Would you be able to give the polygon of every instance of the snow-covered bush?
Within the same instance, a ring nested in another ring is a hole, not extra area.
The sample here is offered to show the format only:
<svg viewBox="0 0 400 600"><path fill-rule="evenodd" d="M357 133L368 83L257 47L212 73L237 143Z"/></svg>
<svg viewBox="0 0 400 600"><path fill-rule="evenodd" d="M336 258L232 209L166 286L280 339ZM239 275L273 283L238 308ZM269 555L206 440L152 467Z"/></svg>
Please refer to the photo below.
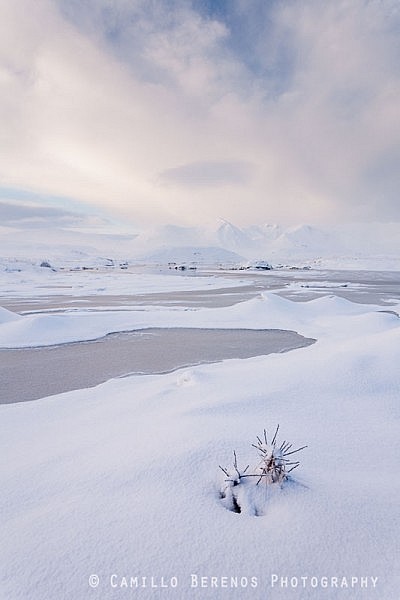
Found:
<svg viewBox="0 0 400 600"><path fill-rule="evenodd" d="M264 428L263 438L257 436L257 443L251 445L257 450L259 461L250 472L248 464L243 470L239 468L235 450L233 465L229 468L219 467L225 476L220 489L220 497L224 506L233 512L251 514L256 516L265 514L266 502L271 495L282 489L285 483L291 481L290 473L300 465L299 461L293 459L293 455L307 447L303 446L292 450L293 445L285 440L279 445L277 438L279 428L278 424L274 435L269 443L266 430Z"/></svg>

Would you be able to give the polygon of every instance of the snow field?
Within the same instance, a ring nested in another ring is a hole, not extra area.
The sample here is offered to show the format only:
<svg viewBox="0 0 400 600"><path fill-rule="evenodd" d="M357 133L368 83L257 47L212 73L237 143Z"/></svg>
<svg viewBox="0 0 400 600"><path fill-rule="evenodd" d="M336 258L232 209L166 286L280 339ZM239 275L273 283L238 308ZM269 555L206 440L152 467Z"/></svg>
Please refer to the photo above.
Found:
<svg viewBox="0 0 400 600"><path fill-rule="evenodd" d="M393 314L378 312L382 307L364 306L333 297L302 303L290 302L270 293L230 308L189 310L148 310L127 315L109 315L110 319L131 318L131 326L227 326L288 328L317 338L317 344L291 352L186 369L165 375L123 378L92 388L27 403L1 406L1 454L7 457L1 468L3 530L1 556L3 579L1 586L7 600L45 600L79 598L200 598L309 599L372 598L395 600L398 587L395 571L399 532L399 482L395 475L399 450L400 320ZM293 473L298 485L271 492L265 516L257 517L226 511L218 495L222 474L217 465L230 466L236 449L240 467L254 462L253 444L265 426L271 435L279 422L281 439L309 447L300 453L301 466ZM54 316L16 317L2 311L3 325L18 343L41 339ZM65 314L56 335L74 327L74 319L81 315L98 332L97 314ZM307 576L319 582L317 586L281 587L282 580ZM348 579L348 588L322 587L323 577ZM91 574L98 574L99 586L93 590L88 582ZM231 587L230 576L239 577L239 588ZM361 588L360 577L368 578L368 588ZM140 588L124 587L134 581ZM272 576L280 577L272 588ZM371 577L379 577L374 588ZM19 323L33 323L36 329ZM351 578L359 578L351 588Z"/></svg>

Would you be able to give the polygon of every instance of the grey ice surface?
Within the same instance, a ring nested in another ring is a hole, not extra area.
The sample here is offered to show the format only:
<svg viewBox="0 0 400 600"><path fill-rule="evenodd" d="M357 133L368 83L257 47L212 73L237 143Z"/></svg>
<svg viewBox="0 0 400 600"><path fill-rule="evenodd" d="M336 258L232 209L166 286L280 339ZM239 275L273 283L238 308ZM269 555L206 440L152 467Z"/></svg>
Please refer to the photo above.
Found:
<svg viewBox="0 0 400 600"><path fill-rule="evenodd" d="M66 344L49 347L0 350L0 403L13 403L33 400L71 390L92 387L111 378L131 374L152 374L168 372L182 367L219 361L232 358L246 358L291 350L312 344L315 340L304 337L292 331L272 330L167 328L154 328L128 333L111 334L97 341Z"/></svg>

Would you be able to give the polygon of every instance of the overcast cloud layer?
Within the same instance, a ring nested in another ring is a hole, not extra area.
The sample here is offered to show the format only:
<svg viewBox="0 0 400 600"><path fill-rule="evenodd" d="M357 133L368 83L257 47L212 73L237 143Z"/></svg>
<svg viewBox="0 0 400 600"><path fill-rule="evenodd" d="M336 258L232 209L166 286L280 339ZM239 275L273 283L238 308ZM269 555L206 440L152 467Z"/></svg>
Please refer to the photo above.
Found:
<svg viewBox="0 0 400 600"><path fill-rule="evenodd" d="M281 221L285 223L351 220L400 220L399 198L400 146L400 12L397 0L245 0L208 1L154 0L2 0L0 7L0 186L78 200L132 219L132 223L163 222L187 223L208 221L219 216L241 223Z"/></svg>

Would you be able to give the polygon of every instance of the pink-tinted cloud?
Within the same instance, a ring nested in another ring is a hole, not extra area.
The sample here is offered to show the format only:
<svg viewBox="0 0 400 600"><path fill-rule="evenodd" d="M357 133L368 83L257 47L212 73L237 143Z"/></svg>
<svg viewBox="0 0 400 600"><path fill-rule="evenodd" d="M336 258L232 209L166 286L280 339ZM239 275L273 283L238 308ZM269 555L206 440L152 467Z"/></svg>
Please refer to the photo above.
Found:
<svg viewBox="0 0 400 600"><path fill-rule="evenodd" d="M268 3L229 2L230 18L196 11L191 2L152 2L117 0L99 0L84 3L49 0L3 0L0 10L0 94L1 142L0 185L71 197L140 221L200 222L221 215L238 222L270 221L307 222L326 220L399 219L398 188L400 133L399 107L400 83L398 56L399 19L395 1L340 0L333 3L283 1Z"/></svg>

